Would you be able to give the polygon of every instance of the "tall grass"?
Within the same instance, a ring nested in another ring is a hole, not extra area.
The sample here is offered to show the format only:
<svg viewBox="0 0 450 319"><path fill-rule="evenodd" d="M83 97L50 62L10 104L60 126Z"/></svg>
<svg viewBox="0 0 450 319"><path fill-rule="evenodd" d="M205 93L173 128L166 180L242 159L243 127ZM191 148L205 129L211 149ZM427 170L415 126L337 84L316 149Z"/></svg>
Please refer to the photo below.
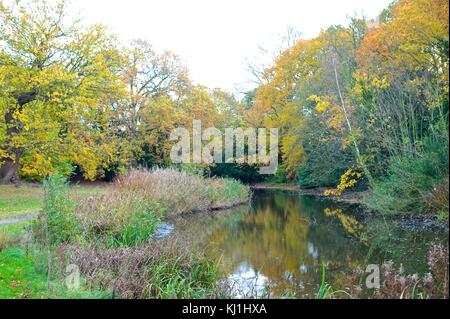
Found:
<svg viewBox="0 0 450 319"><path fill-rule="evenodd" d="M74 205L69 205L66 195L66 181L59 178L52 178L46 189L46 209L36 225L36 235L51 234L59 266L63 268L68 263L77 264L90 289L105 291L112 291L113 297L118 296L125 298L199 298L211 296L215 293L215 289L218 276L217 264L200 253L191 251L185 244L166 240L158 241L150 240L158 223L166 217L231 206L247 202L250 194L249 188L232 179L209 179L173 169L156 169L152 170L132 170L126 175L119 176L102 194L81 199ZM52 263L48 262L48 270Z"/></svg>
<svg viewBox="0 0 450 319"><path fill-rule="evenodd" d="M165 213L166 209L161 205L146 199L138 193L130 192L120 192L113 190L106 194L95 197L91 197L84 200L79 203L76 208L76 213L77 219L82 227L82 240L88 243L92 243L105 244L110 247L129 246L142 243L149 239L153 233L157 224L161 219Z"/></svg>
<svg viewBox="0 0 450 319"><path fill-rule="evenodd" d="M153 242L145 245L129 248L103 249L99 247L63 246L59 251L59 258L66 263L70 263L78 265L90 289L98 289L106 291L112 291L115 297L126 298L206 298L212 296L215 292L216 282L219 277L217 263L198 252L194 251L180 241L165 241Z"/></svg>
<svg viewBox="0 0 450 319"><path fill-rule="evenodd" d="M36 234L42 237L46 226L44 222L47 217L52 238L51 243L68 243L99 244L109 247L123 247L141 244L150 239L155 230L158 223L167 216L175 216L195 212L232 206L249 201L249 188L234 180L228 179L210 179L174 169L155 169L151 170L132 170L128 174L119 176L103 193L81 199L74 206L67 196L67 182L60 177L52 177L47 184L46 209L40 220L36 229Z"/></svg>
<svg viewBox="0 0 450 319"><path fill-rule="evenodd" d="M152 170L133 170L126 175L119 176L115 182L113 187L123 192L130 192L142 194L147 199L163 204L168 210L168 215L179 215L197 211L202 211L236 205L248 201L250 191L248 187L243 185L237 181L231 179L211 178L204 178L198 175L174 169L154 169Z"/></svg>

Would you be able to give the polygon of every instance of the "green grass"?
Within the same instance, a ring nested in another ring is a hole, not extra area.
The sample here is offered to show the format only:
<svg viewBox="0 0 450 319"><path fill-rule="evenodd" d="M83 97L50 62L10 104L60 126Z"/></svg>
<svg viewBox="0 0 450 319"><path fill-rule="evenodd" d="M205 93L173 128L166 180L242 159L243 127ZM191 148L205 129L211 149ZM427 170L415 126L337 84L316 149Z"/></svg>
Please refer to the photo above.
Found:
<svg viewBox="0 0 450 319"><path fill-rule="evenodd" d="M41 209L43 204L43 195L41 187L26 186L16 187L12 185L0 185L0 219L22 216L32 212L37 211Z"/></svg>
<svg viewBox="0 0 450 319"><path fill-rule="evenodd" d="M32 221L30 220L26 220L28 221L16 222L18 223L4 224L0 225L0 232L3 232L8 233L14 235L19 235L25 231L31 224Z"/></svg>
<svg viewBox="0 0 450 319"><path fill-rule="evenodd" d="M42 187L35 185L37 186L24 185L17 187L13 185L0 185L0 219L4 219L23 216L33 212L40 211L43 207L43 192ZM104 192L106 187L104 186L76 185L70 186L70 196L74 198L97 195Z"/></svg>
<svg viewBox="0 0 450 319"><path fill-rule="evenodd" d="M91 291L87 290L82 287L80 289L72 291L67 289L63 280L59 278L51 282L50 289L47 289L47 279L46 270L37 266L35 257L26 254L25 250L21 248L10 248L0 253L0 299L9 299L24 298L31 299L52 298L93 299L110 298L111 292Z"/></svg>
<svg viewBox="0 0 450 319"><path fill-rule="evenodd" d="M17 246L20 241L20 237L23 233L30 225L30 221L26 221L17 223L10 224L6 224L0 225L0 252L1 252L11 247Z"/></svg>
<svg viewBox="0 0 450 319"><path fill-rule="evenodd" d="M27 256L23 249L15 248L11 248L0 253L0 298L44 298L49 296L46 292L46 275L42 273L38 273L35 268L33 259L31 256Z"/></svg>
<svg viewBox="0 0 450 319"><path fill-rule="evenodd" d="M167 258L160 260L146 271L150 278L151 288L144 297L157 298L191 298L196 299L209 297L214 293L216 281L219 277L217 265L213 260L196 258L194 254L189 260L185 257Z"/></svg>

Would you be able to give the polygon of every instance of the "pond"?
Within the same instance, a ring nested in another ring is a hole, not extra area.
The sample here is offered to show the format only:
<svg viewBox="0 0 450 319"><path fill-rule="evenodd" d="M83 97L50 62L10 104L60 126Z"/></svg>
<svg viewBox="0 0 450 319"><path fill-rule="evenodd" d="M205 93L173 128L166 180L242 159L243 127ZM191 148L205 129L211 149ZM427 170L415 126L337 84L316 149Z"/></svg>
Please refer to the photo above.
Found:
<svg viewBox="0 0 450 319"><path fill-rule="evenodd" d="M251 205L238 207L227 211L188 216L174 222L185 240L195 241L205 249L208 255L219 258L221 270L227 274L228 284L236 297L281 297L314 298L321 283L322 263L326 265L326 281L337 286L345 286L349 276L359 269L365 270L368 264L380 264L386 260L393 260L398 267L402 266L408 272L426 273L427 269L426 255L430 243L437 238L441 240L448 239L448 234L431 230L401 227L397 221L384 218L379 214L372 216L355 205L347 205L317 197L300 195L292 191L264 190L255 190L252 198Z"/></svg>

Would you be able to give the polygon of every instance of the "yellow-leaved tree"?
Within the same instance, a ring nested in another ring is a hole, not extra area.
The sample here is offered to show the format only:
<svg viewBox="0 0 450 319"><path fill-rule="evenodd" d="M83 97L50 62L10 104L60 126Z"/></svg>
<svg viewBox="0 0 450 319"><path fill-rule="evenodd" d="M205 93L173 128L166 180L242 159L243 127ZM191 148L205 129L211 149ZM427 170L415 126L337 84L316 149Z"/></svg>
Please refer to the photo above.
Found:
<svg viewBox="0 0 450 319"><path fill-rule="evenodd" d="M124 83L121 76L121 65L123 61L116 44L115 38L107 33L104 27L99 25L84 27L78 22L67 17L67 5L65 1L49 2L42 0L12 2L8 5L0 0L0 183L14 182L20 174L35 178L39 178L57 172L69 173L73 165L77 165L86 178L93 179L110 166L124 163L127 153L122 151L123 143L118 137L121 129L110 124L118 106L117 102L124 91Z"/></svg>

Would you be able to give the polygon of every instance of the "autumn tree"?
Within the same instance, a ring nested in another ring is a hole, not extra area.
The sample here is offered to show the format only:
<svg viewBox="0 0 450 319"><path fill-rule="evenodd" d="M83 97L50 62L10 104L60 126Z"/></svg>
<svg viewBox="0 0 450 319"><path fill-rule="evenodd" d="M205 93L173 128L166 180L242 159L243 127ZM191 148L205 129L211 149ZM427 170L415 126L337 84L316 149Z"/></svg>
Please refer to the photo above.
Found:
<svg viewBox="0 0 450 319"><path fill-rule="evenodd" d="M126 97L120 103L120 109L118 113L118 121L124 128L124 134L128 142L128 147L133 155L131 159L136 162L143 158L156 158L161 155L157 150L160 145L159 140L167 141L167 136L162 138L162 131L170 130L173 126L176 119L174 102L185 95L191 86L187 70L177 55L169 51L159 53L154 50L150 43L144 40L133 40L130 47L123 49L126 53L126 63L124 67L124 72L127 89ZM150 161L156 164L160 164L165 161L161 158L160 160Z"/></svg>
<svg viewBox="0 0 450 319"><path fill-rule="evenodd" d="M124 92L123 82L120 77L122 59L118 51L115 39L106 32L105 28L99 25L84 27L77 21L67 17L67 6L65 1L59 1L54 4L41 0L35 1L19 1L9 4L0 1L0 113L3 119L0 123L0 182L5 183L17 181L19 167L23 174L37 177L50 174L57 170L70 171L69 165L78 165L86 178L94 178L113 162L120 162L125 154L119 150L121 146L116 137L115 128L111 128L110 121L120 95Z"/></svg>

